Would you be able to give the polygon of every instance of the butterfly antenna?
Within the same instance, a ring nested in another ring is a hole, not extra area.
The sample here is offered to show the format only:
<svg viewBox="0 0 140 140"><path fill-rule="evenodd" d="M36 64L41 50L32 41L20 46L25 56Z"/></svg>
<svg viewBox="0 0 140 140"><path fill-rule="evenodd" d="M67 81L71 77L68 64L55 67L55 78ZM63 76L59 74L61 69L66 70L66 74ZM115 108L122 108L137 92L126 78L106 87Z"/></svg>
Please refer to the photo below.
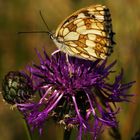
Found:
<svg viewBox="0 0 140 140"><path fill-rule="evenodd" d="M49 34L51 34L47 31L20 31L22 32L18 32L18 34L31 33L44 33L47 34L45 33Z"/></svg>
<svg viewBox="0 0 140 140"><path fill-rule="evenodd" d="M18 32L18 34L31 33L46 33L50 36L52 36L51 30L49 28L44 18L43 17L42 12L41 14L41 10L40 9L39 13L43 22L45 25L47 29L47 31L28 31Z"/></svg>
<svg viewBox="0 0 140 140"><path fill-rule="evenodd" d="M52 35L51 31L47 24L47 23L44 18L42 14L41 10L39 11L40 15L40 16L48 31L48 34L51 35Z"/></svg>

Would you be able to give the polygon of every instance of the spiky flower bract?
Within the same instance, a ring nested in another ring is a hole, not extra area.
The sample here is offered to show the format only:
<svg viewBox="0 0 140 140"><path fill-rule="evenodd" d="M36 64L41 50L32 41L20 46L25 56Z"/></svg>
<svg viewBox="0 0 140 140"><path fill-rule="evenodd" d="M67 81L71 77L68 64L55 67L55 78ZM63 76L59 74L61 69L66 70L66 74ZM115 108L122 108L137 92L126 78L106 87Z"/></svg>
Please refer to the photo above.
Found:
<svg viewBox="0 0 140 140"><path fill-rule="evenodd" d="M82 140L82 134L87 132L91 134L94 140L96 139L98 134L101 132L103 127L106 126L114 127L118 125L118 123L116 119L116 115L120 109L115 106L117 102L129 101L129 99L132 95L127 93L128 88L132 86L133 82L127 83L126 84L122 83L123 72L122 72L116 76L112 83L109 79L110 75L114 73L112 69L116 62L116 61L107 66L107 60L97 60L94 62L76 58L68 56L60 52L53 54L50 58L44 50L44 57L37 51L40 62L39 66L35 64L31 67L28 68L32 74L32 78L34 85L34 89L40 93L40 98L38 102L36 101L30 103L24 104L19 104L18 107L24 114L26 119L33 129L38 127L41 133L42 131L43 125L47 119L52 118L57 122L63 125L65 129L77 128L79 132L78 135L78 140Z"/></svg>

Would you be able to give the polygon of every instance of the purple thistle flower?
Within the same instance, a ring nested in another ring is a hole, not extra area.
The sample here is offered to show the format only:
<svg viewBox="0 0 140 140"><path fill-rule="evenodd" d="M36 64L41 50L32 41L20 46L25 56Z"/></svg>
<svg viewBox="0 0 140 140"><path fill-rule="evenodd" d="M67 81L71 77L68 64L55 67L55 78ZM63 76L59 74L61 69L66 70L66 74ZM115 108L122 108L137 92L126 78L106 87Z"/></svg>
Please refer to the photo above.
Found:
<svg viewBox="0 0 140 140"><path fill-rule="evenodd" d="M78 128L79 132L78 136L78 140L82 140L82 132L88 132L92 134L93 139L96 139L99 133L103 131L104 126L117 127L118 123L116 119L116 115L120 109L116 105L117 102L129 101L129 97L134 96L131 94L127 94L127 90L132 86L134 82L124 84L122 83L123 71L115 78L114 82L110 82L109 78L110 74L114 72L110 69L115 65L116 61L107 66L107 60L102 61L97 59L95 62L76 58L68 56L68 59L65 54L61 53L56 53L49 58L46 52L44 50L44 59L38 51L37 52L38 56L40 60L40 64L38 65L34 64L33 67L28 67L32 75L32 80L34 85L34 89L40 93L40 98L38 102L35 101L30 103L18 104L18 108L25 114L25 118L32 127L32 129L39 128L41 134L43 127L43 125L47 119L52 118L57 122L63 125L65 129Z"/></svg>

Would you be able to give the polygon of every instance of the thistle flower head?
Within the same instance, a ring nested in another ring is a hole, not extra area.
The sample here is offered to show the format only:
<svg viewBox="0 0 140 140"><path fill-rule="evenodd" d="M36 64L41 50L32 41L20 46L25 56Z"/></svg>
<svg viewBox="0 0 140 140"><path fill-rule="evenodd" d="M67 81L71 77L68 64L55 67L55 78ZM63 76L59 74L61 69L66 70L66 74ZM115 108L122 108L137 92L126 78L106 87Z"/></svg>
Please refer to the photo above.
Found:
<svg viewBox="0 0 140 140"><path fill-rule="evenodd" d="M24 113L26 119L33 129L37 127L42 131L42 126L48 118L54 118L54 120L63 125L65 129L78 128L79 132L78 139L80 140L82 136L82 132L89 132L95 139L104 126L108 126L115 127L117 124L116 115L120 109L114 105L118 102L129 101L128 97L133 96L126 93L127 89L132 86L133 82L125 84L122 83L122 78L123 74L122 72L117 76L116 76L114 81L110 83L109 77L112 72L113 74L112 67L115 65L116 61L115 61L109 65L106 64L107 60L102 61L98 60L94 62L76 58L72 57L67 58L65 54L59 52L53 55L49 58L46 52L44 50L44 57L37 51L40 62L39 66L35 64L31 67L29 67L30 71L32 74L32 78L34 85L34 89L40 93L40 98L38 102L34 102L23 104L18 104L19 109Z"/></svg>
<svg viewBox="0 0 140 140"><path fill-rule="evenodd" d="M33 90L32 82L28 75L22 72L16 71L10 71L5 77L3 80L2 85L2 94L5 101L10 104L22 103L27 102L27 101L33 94L34 93Z"/></svg>

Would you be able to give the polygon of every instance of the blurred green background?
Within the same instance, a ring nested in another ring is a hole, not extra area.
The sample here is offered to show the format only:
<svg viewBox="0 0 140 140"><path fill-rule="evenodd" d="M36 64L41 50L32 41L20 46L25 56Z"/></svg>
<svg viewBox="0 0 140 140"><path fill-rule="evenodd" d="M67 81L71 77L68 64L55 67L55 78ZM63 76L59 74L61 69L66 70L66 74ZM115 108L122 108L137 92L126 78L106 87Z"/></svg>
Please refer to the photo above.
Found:
<svg viewBox="0 0 140 140"><path fill-rule="evenodd" d="M130 91L131 93L135 93L136 95L129 104L125 103L119 104L121 107L121 111L118 117L120 124L120 129L122 136L122 140L130 140L131 136L140 128L140 95L139 91L140 75L140 12L140 0L115 0L117 1L111 0L39 0L0 0L0 81L7 72L11 70L19 70L24 69L27 64L31 64L32 61L38 61L35 53L34 48L38 48L40 51L43 46L50 55L56 48L52 41L47 35L43 34L30 34L18 35L17 32L22 31L43 30L47 30L39 15L39 10L41 10L44 17L49 27L52 31L56 29L59 23L63 20L69 15L80 8L88 6L92 4L103 4L107 5L110 9L112 17L113 23L113 29L116 33L115 38L117 45L115 45L114 53L112 55L108 60L112 61L117 58L118 62L116 67L119 71L122 67L125 70L124 81L136 80L137 82ZM8 105L2 101L2 97L0 95L0 140L27 140L26 132L24 126L24 122L21 116L16 109L11 110L9 105ZM55 125L50 121L47 125L47 130L45 130L45 135L39 138L36 132L34 136L34 140L46 140L62 140L63 136L63 129ZM108 133L106 130L103 136L102 140L112 140L108 137ZM73 133L73 139L74 140L75 133Z"/></svg>

